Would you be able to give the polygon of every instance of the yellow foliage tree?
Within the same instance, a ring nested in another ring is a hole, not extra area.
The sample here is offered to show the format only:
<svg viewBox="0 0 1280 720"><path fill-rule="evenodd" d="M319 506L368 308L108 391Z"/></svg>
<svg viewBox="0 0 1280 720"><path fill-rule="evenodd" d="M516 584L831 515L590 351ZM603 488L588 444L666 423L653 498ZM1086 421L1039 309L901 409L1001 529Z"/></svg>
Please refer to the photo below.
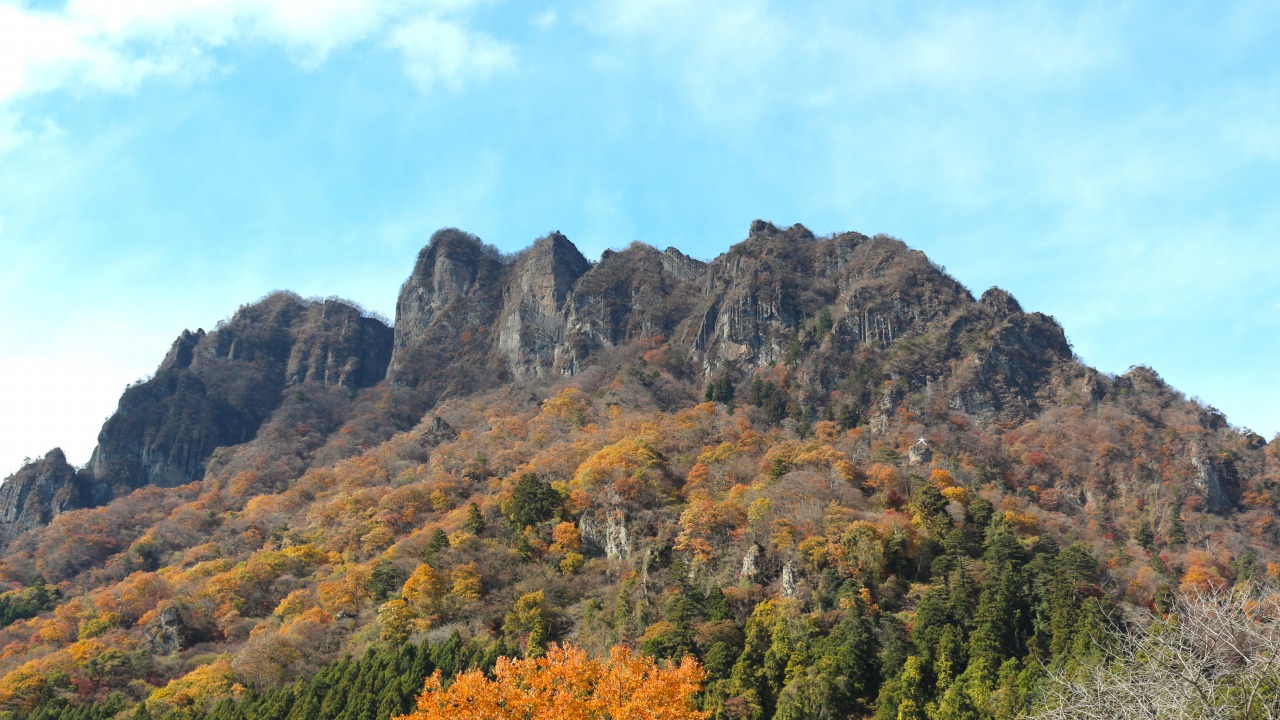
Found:
<svg viewBox="0 0 1280 720"><path fill-rule="evenodd" d="M472 562L456 567L452 573L453 581L452 594L461 599L470 601L480 599L483 594L483 583L476 563Z"/></svg>
<svg viewBox="0 0 1280 720"><path fill-rule="evenodd" d="M581 546L581 535L575 523L565 521L560 523L553 528L551 552L566 553L579 550Z"/></svg>
<svg viewBox="0 0 1280 720"><path fill-rule="evenodd" d="M464 673L445 689L439 672L428 678L415 712L396 720L522 720L548 718L563 720L705 720L711 713L697 710L693 698L706 674L696 661L687 657L679 664L663 667L642 656L633 656L626 647L615 647L607 660L591 660L580 647L552 645L543 658L516 660L499 658L492 681L479 671Z"/></svg>
<svg viewBox="0 0 1280 720"><path fill-rule="evenodd" d="M159 708L162 714L172 710L204 709L216 699L229 695L237 695L244 691L243 687L234 682L234 675L228 656L220 656L210 663L196 668L184 676L171 681L164 687L152 692L147 701L148 708Z"/></svg>
<svg viewBox="0 0 1280 720"><path fill-rule="evenodd" d="M402 587L402 596L413 609L420 613L428 613L435 609L436 604L448 591L445 577L427 563L420 563Z"/></svg>

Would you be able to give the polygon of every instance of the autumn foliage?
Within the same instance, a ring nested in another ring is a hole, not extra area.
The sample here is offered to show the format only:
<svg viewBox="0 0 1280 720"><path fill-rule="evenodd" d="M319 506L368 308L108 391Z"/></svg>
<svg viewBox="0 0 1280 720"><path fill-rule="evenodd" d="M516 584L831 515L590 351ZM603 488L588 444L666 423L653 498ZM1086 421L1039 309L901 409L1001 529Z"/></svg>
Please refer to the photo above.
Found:
<svg viewBox="0 0 1280 720"><path fill-rule="evenodd" d="M479 671L464 672L445 689L439 671L428 678L415 712L396 720L699 720L711 714L697 709L693 698L706 674L695 660L687 656L682 662L664 667L621 646L613 648L607 660L593 660L580 647L552 645L544 657L533 659L499 659L492 680Z"/></svg>

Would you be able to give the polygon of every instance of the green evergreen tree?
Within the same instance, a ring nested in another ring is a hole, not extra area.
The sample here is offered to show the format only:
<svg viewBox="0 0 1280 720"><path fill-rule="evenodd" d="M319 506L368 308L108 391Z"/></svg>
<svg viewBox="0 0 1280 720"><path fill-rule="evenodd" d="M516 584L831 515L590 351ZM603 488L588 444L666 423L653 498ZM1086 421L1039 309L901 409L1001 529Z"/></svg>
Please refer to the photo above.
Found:
<svg viewBox="0 0 1280 720"><path fill-rule="evenodd" d="M966 510L966 522L970 525L984 532L989 525L994 514L994 508L990 501L980 495L972 500Z"/></svg>
<svg viewBox="0 0 1280 720"><path fill-rule="evenodd" d="M882 677L891 678L897 676L900 672L907 659L914 651L909 635L902 621L894 615L885 615L881 618L880 627L880 660L879 664Z"/></svg>
<svg viewBox="0 0 1280 720"><path fill-rule="evenodd" d="M970 666L978 665L986 678L994 679L995 673L1004 660L1017 656L1022 648L1023 641L1028 634L1020 574L1011 563L1006 563L995 571L995 576L985 583L974 618L974 628L970 636L969 657Z"/></svg>
<svg viewBox="0 0 1280 720"><path fill-rule="evenodd" d="M713 587L706 595L704 606L705 617L710 621L716 622L733 619L733 614L732 609L727 598L719 587Z"/></svg>
<svg viewBox="0 0 1280 720"><path fill-rule="evenodd" d="M950 624L944 628L938 640L933 663L933 672L937 686L940 690L949 687L964 670L967 664L967 659L964 634L958 625Z"/></svg>
<svg viewBox="0 0 1280 720"><path fill-rule="evenodd" d="M1145 519L1140 521L1134 535L1137 543L1145 549L1149 550L1153 548L1155 539L1150 523Z"/></svg>
<svg viewBox="0 0 1280 720"><path fill-rule="evenodd" d="M448 536L442 528L437 527L433 531L428 543L427 551L425 560L428 564L432 564L438 554L450 547Z"/></svg>
<svg viewBox="0 0 1280 720"><path fill-rule="evenodd" d="M819 661L816 665L806 668L788 683L779 693L776 711L772 720L820 720L842 716L842 696L847 693L845 678L833 676L830 662L824 659Z"/></svg>
<svg viewBox="0 0 1280 720"><path fill-rule="evenodd" d="M757 377L753 379L750 389L749 402L761 410L770 424L776 424L788 416L788 397L786 391L774 383Z"/></svg>
<svg viewBox="0 0 1280 720"><path fill-rule="evenodd" d="M503 509L511 525L517 532L528 526L534 526L557 517L563 504L563 499L556 490L534 473L523 473L518 479L510 499Z"/></svg>
<svg viewBox="0 0 1280 720"><path fill-rule="evenodd" d="M728 372L721 372L707 385L704 394L704 400L708 402L716 402L726 404L730 404L734 401L735 392L734 385L731 377Z"/></svg>
<svg viewBox="0 0 1280 720"><path fill-rule="evenodd" d="M1187 537L1177 504L1174 508L1171 513L1166 532L1166 541L1169 546L1174 547L1185 545L1187 541Z"/></svg>
<svg viewBox="0 0 1280 720"><path fill-rule="evenodd" d="M879 690L880 672L878 657L880 649L872 619L868 616L865 604L856 598L841 620L835 625L821 650L824 660L829 660L831 667L829 676L839 683L831 699L834 710L848 715L868 709Z"/></svg>
<svg viewBox="0 0 1280 720"><path fill-rule="evenodd" d="M475 502L471 502L468 507L468 512L465 524L466 529L474 535L478 536L483 535L487 527L485 519L479 505Z"/></svg>
<svg viewBox="0 0 1280 720"><path fill-rule="evenodd" d="M376 564L371 574L369 585L370 592L376 601L380 602L386 600L388 596L395 592L403 585L405 578L395 565L388 559L382 557Z"/></svg>
<svg viewBox="0 0 1280 720"><path fill-rule="evenodd" d="M772 717L776 700L765 666L766 655L773 644L773 628L777 621L778 614L774 603L766 601L759 604L748 619L744 631L744 647L731 671L727 691L730 696L740 698L751 710L752 720Z"/></svg>
<svg viewBox="0 0 1280 720"><path fill-rule="evenodd" d="M982 710L973 700L970 690L965 682L954 682L947 686L936 704L931 704L927 712L929 720L987 720L991 716Z"/></svg>
<svg viewBox="0 0 1280 720"><path fill-rule="evenodd" d="M875 720L926 720L925 713L928 697L923 665L919 657L912 655L907 658L899 674L883 685L877 701Z"/></svg>
<svg viewBox="0 0 1280 720"><path fill-rule="evenodd" d="M936 646L944 629L953 623L950 611L950 600L948 591L945 585L935 582L926 590L917 607L915 619L914 646L925 668L930 668L934 663Z"/></svg>
<svg viewBox="0 0 1280 720"><path fill-rule="evenodd" d="M845 404L840 407L839 411L836 415L836 421L842 430L850 430L857 426L860 420L860 415L857 407L851 404Z"/></svg>

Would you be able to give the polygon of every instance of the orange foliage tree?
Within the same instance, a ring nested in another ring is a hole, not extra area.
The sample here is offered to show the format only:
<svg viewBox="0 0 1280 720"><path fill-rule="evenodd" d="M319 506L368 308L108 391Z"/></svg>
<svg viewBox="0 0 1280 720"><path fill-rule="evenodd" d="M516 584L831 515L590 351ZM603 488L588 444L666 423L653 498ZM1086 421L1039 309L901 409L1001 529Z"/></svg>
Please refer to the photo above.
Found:
<svg viewBox="0 0 1280 720"><path fill-rule="evenodd" d="M459 675L446 690L443 686L439 672L428 678L414 713L396 720L577 720L704 720L711 713L697 710L693 698L706 674L694 659L687 657L679 664L662 667L649 658L633 655L626 647L614 647L608 660L591 660L580 647L552 645L545 656L534 659L499 658L492 681L478 670Z"/></svg>

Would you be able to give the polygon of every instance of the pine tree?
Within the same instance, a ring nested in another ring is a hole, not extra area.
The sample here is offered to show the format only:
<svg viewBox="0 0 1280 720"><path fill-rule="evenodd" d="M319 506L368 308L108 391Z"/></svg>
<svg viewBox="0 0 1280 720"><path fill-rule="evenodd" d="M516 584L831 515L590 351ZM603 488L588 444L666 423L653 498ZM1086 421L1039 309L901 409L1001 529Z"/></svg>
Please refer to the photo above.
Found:
<svg viewBox="0 0 1280 720"><path fill-rule="evenodd" d="M772 644L773 627L777 621L778 614L774 602L766 601L759 604L748 619L744 632L744 647L733 667L727 688L729 695L740 698L752 709L752 718L768 718L773 715L775 699L765 668L765 657Z"/></svg>
<svg viewBox="0 0 1280 720"><path fill-rule="evenodd" d="M878 660L879 647L873 622L867 614L865 603L858 599L847 610L844 617L835 626L826 641L823 656L831 661L831 675L840 681L839 690L833 697L834 709L847 715L868 707L878 691L880 680L880 672Z"/></svg>
<svg viewBox="0 0 1280 720"><path fill-rule="evenodd" d="M732 619L733 615L731 607L721 588L717 587L713 587L707 594L704 604L704 610L706 618L710 621L715 622Z"/></svg>
<svg viewBox="0 0 1280 720"><path fill-rule="evenodd" d="M1149 522L1144 519L1139 524L1135 532L1135 539L1142 548L1150 550L1154 545L1155 537Z"/></svg>
<svg viewBox="0 0 1280 720"><path fill-rule="evenodd" d="M510 499L504 506L504 511L513 529L518 532L527 526L534 526L558 516L564 501L557 491L535 473L524 473L518 478Z"/></svg>
<svg viewBox="0 0 1280 720"><path fill-rule="evenodd" d="M994 681L996 672L1004 660L1018 655L1023 637L1026 615L1024 611L1019 573L1011 563L1005 563L985 585L974 618L975 627L970 636L969 654L971 667L976 665L984 677Z"/></svg>
<svg viewBox="0 0 1280 720"><path fill-rule="evenodd" d="M486 522L479 506L476 502L471 502L468 507L468 512L465 524L466 529L474 535L478 536L483 535L486 528Z"/></svg>
<svg viewBox="0 0 1280 720"><path fill-rule="evenodd" d="M721 372L707 385L704 394L704 400L708 402L716 402L725 404L729 404L733 402L735 391L732 379L728 372Z"/></svg>
<svg viewBox="0 0 1280 720"><path fill-rule="evenodd" d="M1186 532L1178 509L1176 507L1171 514L1166 533L1166 541L1169 546L1174 547L1186 544L1187 540Z"/></svg>
<svg viewBox="0 0 1280 720"><path fill-rule="evenodd" d="M929 720L987 720L991 716L983 711L974 703L969 690L965 682L956 682L949 685L942 694L937 703L930 705L928 713Z"/></svg>
<svg viewBox="0 0 1280 720"><path fill-rule="evenodd" d="M877 701L876 720L926 720L924 712L927 703L926 684L922 662L919 657L913 655L908 657L898 675L883 685Z"/></svg>
<svg viewBox="0 0 1280 720"><path fill-rule="evenodd" d="M908 632L900 619L892 615L885 615L881 618L880 627L880 640L881 648L879 662L881 676L888 678L896 676L901 670L907 659L914 651Z"/></svg>

